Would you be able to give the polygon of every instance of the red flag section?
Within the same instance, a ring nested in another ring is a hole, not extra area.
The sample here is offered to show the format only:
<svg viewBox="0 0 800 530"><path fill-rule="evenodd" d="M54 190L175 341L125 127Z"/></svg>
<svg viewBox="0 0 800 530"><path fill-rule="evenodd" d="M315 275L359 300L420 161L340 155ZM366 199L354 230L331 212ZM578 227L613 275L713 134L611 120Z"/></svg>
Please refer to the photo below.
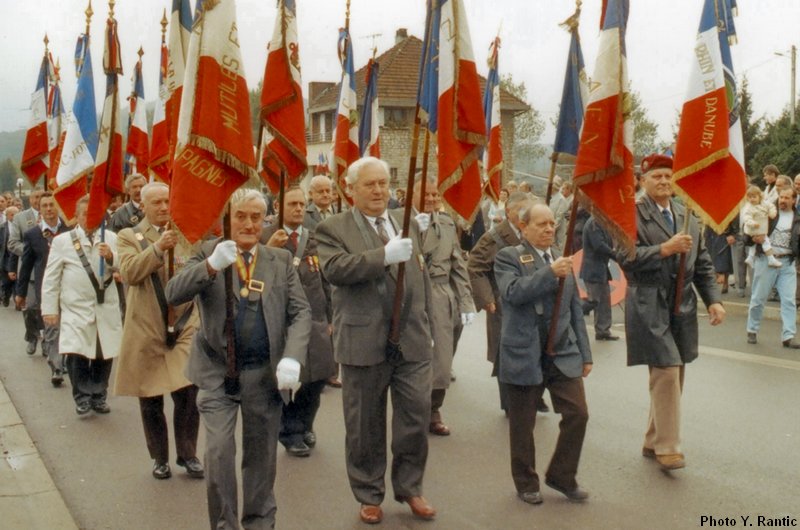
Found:
<svg viewBox="0 0 800 530"><path fill-rule="evenodd" d="M301 177L307 169L306 153L305 116L302 96L295 2L281 0L278 5L278 12L273 35L268 47L268 55L261 97L262 144L260 148L259 165L259 173L272 192L277 194L281 172L285 172L288 183Z"/></svg>
<svg viewBox="0 0 800 530"><path fill-rule="evenodd" d="M150 168L154 175L160 180L168 184L170 180L170 161L169 126L166 115L166 108L169 95L167 85L169 54L165 39L167 22L165 13L162 22L162 37L159 68L159 96L155 106L151 141L150 154L151 159Z"/></svg>
<svg viewBox="0 0 800 530"><path fill-rule="evenodd" d="M31 117L25 140L21 164L21 169L32 185L36 185L40 177L48 171L47 158L49 152L47 120L47 103L50 72L50 61L47 51L43 58L37 80L36 88L31 98Z"/></svg>
<svg viewBox="0 0 800 530"><path fill-rule="evenodd" d="M181 103L177 149L173 170L170 205L172 219L188 240L193 243L199 240L216 222L231 194L255 173L249 99L236 29L236 9L234 0L221 0L214 4L206 3L202 11L198 11L189 46L183 97Z"/></svg>

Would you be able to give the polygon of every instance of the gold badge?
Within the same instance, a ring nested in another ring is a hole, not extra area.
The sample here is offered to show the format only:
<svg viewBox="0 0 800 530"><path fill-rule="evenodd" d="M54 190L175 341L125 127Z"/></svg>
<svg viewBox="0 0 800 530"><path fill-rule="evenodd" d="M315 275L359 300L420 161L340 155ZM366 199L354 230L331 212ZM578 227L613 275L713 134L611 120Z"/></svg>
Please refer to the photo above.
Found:
<svg viewBox="0 0 800 530"><path fill-rule="evenodd" d="M264 282L257 280L251 279L248 283L248 288L252 291L259 293L263 292L265 286Z"/></svg>
<svg viewBox="0 0 800 530"><path fill-rule="evenodd" d="M136 232L135 234L135 238L139 241L143 241L144 239L144 235L140 232Z"/></svg>
<svg viewBox="0 0 800 530"><path fill-rule="evenodd" d="M520 262L524 264L530 263L534 262L534 258L533 255L529 254L525 254L520 256Z"/></svg>
<svg viewBox="0 0 800 530"><path fill-rule="evenodd" d="M422 271L424 270L425 262L424 258L422 254L418 254L418 261L420 270Z"/></svg>
<svg viewBox="0 0 800 530"><path fill-rule="evenodd" d="M243 297L247 297L249 294L249 289L246 287L242 287L240 290L240 296Z"/></svg>
<svg viewBox="0 0 800 530"><path fill-rule="evenodd" d="M131 215L130 221L131 223L138 224L139 220L139 217L135 215L133 215L132 217Z"/></svg>
<svg viewBox="0 0 800 530"><path fill-rule="evenodd" d="M74 248L78 251L80 251L82 247L81 248L81 244L79 241L75 241L74 244Z"/></svg>
<svg viewBox="0 0 800 530"><path fill-rule="evenodd" d="M293 259L293 265L294 267L298 267L300 264L301 260L300 258L295 256Z"/></svg>

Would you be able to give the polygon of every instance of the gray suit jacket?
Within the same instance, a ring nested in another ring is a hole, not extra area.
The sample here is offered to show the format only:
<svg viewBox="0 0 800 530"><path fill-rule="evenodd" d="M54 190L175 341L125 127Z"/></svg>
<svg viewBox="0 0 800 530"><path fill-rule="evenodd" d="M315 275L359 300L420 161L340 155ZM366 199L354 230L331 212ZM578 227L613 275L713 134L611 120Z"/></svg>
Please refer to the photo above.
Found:
<svg viewBox="0 0 800 530"><path fill-rule="evenodd" d="M323 274L332 286L332 295L335 357L338 363L363 366L375 365L386 360L386 348L395 290L396 266L384 267L385 250L383 244L375 231L358 209L353 209L333 216L318 224L315 234ZM419 229L412 219L410 235L413 243L413 255L406 264L404 299L400 322L401 336L400 343L405 361L423 361L432 359L431 334L429 314L430 289L428 273L421 252ZM401 233L403 211L388 211L396 232Z"/></svg>
<svg viewBox="0 0 800 530"><path fill-rule="evenodd" d="M9 251L19 257L22 256L24 248L23 237L25 233L37 224L38 213L31 208L28 208L15 215L13 220L9 225L8 241L7 243Z"/></svg>
<svg viewBox="0 0 800 530"><path fill-rule="evenodd" d="M504 248L498 252L495 263L495 275L500 291L503 317L499 357L499 380L504 383L525 386L543 384L541 357L546 354L543 350L540 329L549 329L559 282L552 270L526 240L520 245ZM556 327L555 356L554 361L559 370L565 375L572 378L581 377L584 364L593 362L581 304L574 277L571 273L566 279ZM551 246L555 259L560 254Z"/></svg>
<svg viewBox="0 0 800 530"><path fill-rule="evenodd" d="M319 208L311 201L306 208L303 222L303 226L313 232L318 224L322 221L322 217ZM329 208L332 213L336 214L336 207L334 203L332 203Z"/></svg>
<svg viewBox="0 0 800 530"><path fill-rule="evenodd" d="M191 355L186 370L186 377L203 390L213 390L223 384L226 369L225 302L224 275L222 271L210 277L205 263L219 240L203 242L199 254L191 258L184 268L168 282L165 293L169 304L183 304L194 298L200 314L201 326L195 336ZM261 296L263 311L269 334L271 372L273 378L279 360L284 356L294 358L304 365L311 328L311 312L289 252L285 250L268 248L259 244L257 261L254 277L264 282L266 286ZM240 289L238 275L234 274L234 292L238 303Z"/></svg>

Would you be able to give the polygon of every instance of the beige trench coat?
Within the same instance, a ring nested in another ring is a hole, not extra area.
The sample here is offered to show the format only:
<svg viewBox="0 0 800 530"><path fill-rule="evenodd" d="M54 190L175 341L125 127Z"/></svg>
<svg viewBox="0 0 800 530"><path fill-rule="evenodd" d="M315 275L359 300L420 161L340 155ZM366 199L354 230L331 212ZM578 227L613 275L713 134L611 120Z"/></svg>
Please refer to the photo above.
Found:
<svg viewBox="0 0 800 530"><path fill-rule="evenodd" d="M127 304L123 335L123 347L118 361L114 389L114 394L142 397L151 397L166 394L192 384L183 374L188 361L192 340L199 321L195 310L173 348L166 347L166 331L160 308L151 279L151 273L158 270L165 290L167 281L166 253L163 259L157 255L154 245L161 235L144 219L138 226L148 243L144 251L133 229L124 229L118 235L118 249L121 275L127 286ZM187 243L175 248L176 272L191 254L191 249ZM191 305L183 304L175 308L176 318L180 317Z"/></svg>

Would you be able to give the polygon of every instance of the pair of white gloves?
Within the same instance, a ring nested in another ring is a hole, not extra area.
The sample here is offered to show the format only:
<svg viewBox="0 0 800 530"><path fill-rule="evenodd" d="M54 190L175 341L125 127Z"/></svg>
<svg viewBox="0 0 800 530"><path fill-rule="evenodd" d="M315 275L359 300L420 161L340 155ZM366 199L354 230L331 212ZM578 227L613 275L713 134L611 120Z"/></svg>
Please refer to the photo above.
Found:
<svg viewBox="0 0 800 530"><path fill-rule="evenodd" d="M297 360L289 357L284 357L279 362L277 366L276 373L277 386L278 390L289 390L295 392L300 388L299 377L300 377L301 365ZM207 260L209 266L216 271L221 271L233 264L237 258L237 247L235 242L231 240L226 240L219 243Z"/></svg>

